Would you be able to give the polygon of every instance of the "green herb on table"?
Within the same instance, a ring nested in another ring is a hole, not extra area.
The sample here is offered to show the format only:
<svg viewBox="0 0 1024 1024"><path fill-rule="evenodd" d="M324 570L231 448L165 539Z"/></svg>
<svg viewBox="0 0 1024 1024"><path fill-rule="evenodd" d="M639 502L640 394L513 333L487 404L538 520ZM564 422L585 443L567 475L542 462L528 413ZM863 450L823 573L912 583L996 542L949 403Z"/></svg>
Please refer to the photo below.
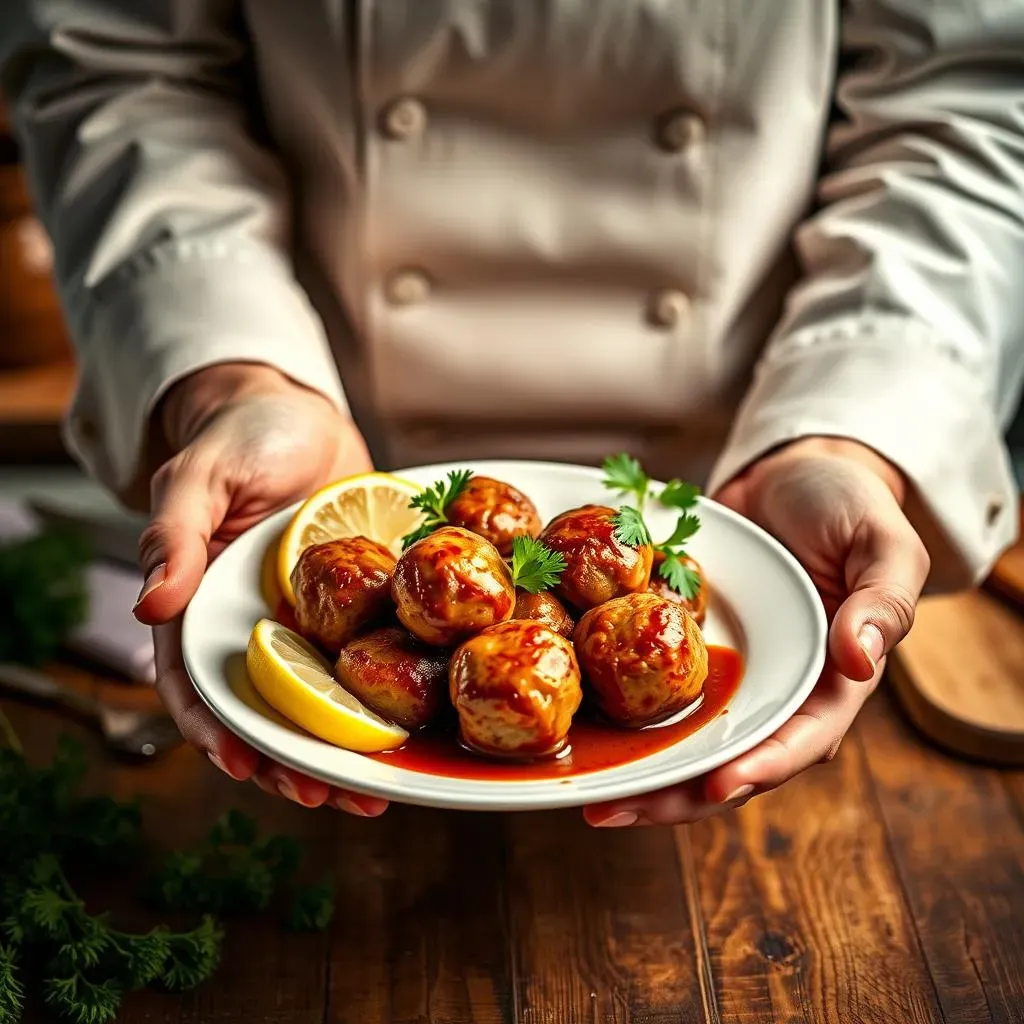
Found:
<svg viewBox="0 0 1024 1024"><path fill-rule="evenodd" d="M87 613L87 593L85 571L89 555L87 546L75 535L54 531L0 545L0 661L37 665L51 657L69 632L84 621Z"/></svg>
<svg viewBox="0 0 1024 1024"><path fill-rule="evenodd" d="M403 551L448 522L446 513L449 506L463 491L474 474L471 470L449 471L446 480L439 481L413 497L409 503L409 509L419 509L424 513L425 519L419 527L402 538Z"/></svg>
<svg viewBox="0 0 1024 1024"><path fill-rule="evenodd" d="M26 991L34 988L57 1018L79 1024L103 1024L116 1018L124 994L152 984L175 990L189 989L208 979L218 964L223 928L209 910L220 913L267 908L298 870L301 851L295 839L285 836L259 837L254 820L234 810L225 815L196 849L171 855L150 884L149 891L166 910L203 913L194 927L176 931L161 925L136 935L117 928L107 914L90 912L67 877L66 868L115 868L132 862L140 852L139 805L101 797L82 798L77 791L86 763L79 745L63 737L49 766L32 768L16 750L0 748L0 911L0 1024L15 1024L20 1020ZM328 885L295 889L284 921L291 930L317 930L327 927L333 910L333 895Z"/></svg>
<svg viewBox="0 0 1024 1024"><path fill-rule="evenodd" d="M549 589L557 584L567 565L565 558L561 553L554 551L538 540L527 536L520 535L513 538L513 548L511 568L514 585L533 595Z"/></svg>

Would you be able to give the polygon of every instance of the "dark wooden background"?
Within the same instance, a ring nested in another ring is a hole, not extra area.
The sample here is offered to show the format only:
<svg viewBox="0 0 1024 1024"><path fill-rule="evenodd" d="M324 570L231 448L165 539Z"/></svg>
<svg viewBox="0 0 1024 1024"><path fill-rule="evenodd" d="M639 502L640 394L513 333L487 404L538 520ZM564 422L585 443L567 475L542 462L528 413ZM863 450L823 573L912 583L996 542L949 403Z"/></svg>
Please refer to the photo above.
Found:
<svg viewBox="0 0 1024 1024"><path fill-rule="evenodd" d="M315 872L333 871L339 891L336 917L327 935L288 935L261 917L231 924L222 966L212 983L184 996L144 993L129 997L121 1021L173 1024L377 1024L795 1024L799 1022L1001 1024L1024 1021L1024 772L1000 771L951 759L921 742L884 688L870 701L835 760L735 812L688 827L598 831L586 827L576 811L512 815L450 813L396 806L378 820L355 819L331 810L305 810L228 779L184 747L154 765L127 768L108 761L94 742L90 786L119 795L146 794L145 831L158 849L192 842L230 805L253 811L264 825L302 837ZM7 702L4 706L35 758L46 758L64 724L48 712ZM117 877L89 897L138 918L128 881ZM60 675L81 687L126 699L125 690L68 667ZM132 690L128 698L147 703L153 695Z"/></svg>

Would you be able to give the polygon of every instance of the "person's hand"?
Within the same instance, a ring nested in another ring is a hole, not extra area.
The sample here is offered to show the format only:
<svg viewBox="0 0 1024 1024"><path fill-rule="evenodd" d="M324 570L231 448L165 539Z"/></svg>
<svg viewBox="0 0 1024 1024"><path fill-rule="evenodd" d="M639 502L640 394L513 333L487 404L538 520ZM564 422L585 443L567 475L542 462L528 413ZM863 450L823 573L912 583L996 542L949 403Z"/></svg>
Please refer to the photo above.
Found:
<svg viewBox="0 0 1024 1024"><path fill-rule="evenodd" d="M886 656L910 630L918 598L930 568L927 551L901 510L905 483L900 473L872 450L849 440L814 438L795 442L765 457L714 496L772 533L794 553L809 573L822 598L830 624L827 663L815 689L796 714L771 737L752 750L703 777L653 794L587 807L584 816L592 825L610 827L638 824L670 824L699 820L782 784L810 766L834 757L847 730L880 678Z"/></svg>
<svg viewBox="0 0 1024 1024"><path fill-rule="evenodd" d="M154 475L151 487L151 520L140 540L140 564L147 578L133 613L140 621L154 626L157 690L186 740L207 754L213 763L236 780L253 779L261 788L308 806L330 805L364 816L376 816L388 806L384 800L344 792L266 759L223 726L198 697L184 669L180 645L180 617L198 587L209 562L238 534L332 480L372 468L363 439L352 421L342 416L326 398L293 382L268 366L252 364L223 364L200 370L173 386L158 409L158 422L174 455Z"/></svg>

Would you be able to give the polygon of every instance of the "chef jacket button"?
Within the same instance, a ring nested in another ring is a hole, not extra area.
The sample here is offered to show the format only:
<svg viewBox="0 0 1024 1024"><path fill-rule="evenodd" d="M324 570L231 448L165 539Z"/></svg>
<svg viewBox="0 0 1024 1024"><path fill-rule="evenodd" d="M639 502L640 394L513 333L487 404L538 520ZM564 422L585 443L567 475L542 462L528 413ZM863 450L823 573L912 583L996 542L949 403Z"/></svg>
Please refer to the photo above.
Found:
<svg viewBox="0 0 1024 1024"><path fill-rule="evenodd" d="M426 110L422 103L411 97L403 97L396 100L385 109L382 119L382 130L389 138L400 141L407 140L421 135L426 127L427 119Z"/></svg>
<svg viewBox="0 0 1024 1024"><path fill-rule="evenodd" d="M994 527L998 521L1004 509L1004 503L1001 497L993 495L989 497L986 510L986 523L989 528Z"/></svg>
<svg viewBox="0 0 1024 1024"><path fill-rule="evenodd" d="M676 326L690 310L690 301L686 294L679 289L667 288L657 292L652 296L648 306L648 316L651 323L658 327L669 328Z"/></svg>
<svg viewBox="0 0 1024 1024"><path fill-rule="evenodd" d="M91 443L96 442L99 437L99 426L95 419L90 416L84 416L77 420L76 424L80 437L85 441Z"/></svg>
<svg viewBox="0 0 1024 1024"><path fill-rule="evenodd" d="M408 269L394 272L388 280L385 287L386 298L392 306L408 306L421 303L429 296L431 285L428 276L421 271L413 269Z"/></svg>
<svg viewBox="0 0 1024 1024"><path fill-rule="evenodd" d="M684 110L675 110L667 113L658 120L656 127L656 139L660 148L667 152L676 153L702 141L706 133L705 123L696 113Z"/></svg>

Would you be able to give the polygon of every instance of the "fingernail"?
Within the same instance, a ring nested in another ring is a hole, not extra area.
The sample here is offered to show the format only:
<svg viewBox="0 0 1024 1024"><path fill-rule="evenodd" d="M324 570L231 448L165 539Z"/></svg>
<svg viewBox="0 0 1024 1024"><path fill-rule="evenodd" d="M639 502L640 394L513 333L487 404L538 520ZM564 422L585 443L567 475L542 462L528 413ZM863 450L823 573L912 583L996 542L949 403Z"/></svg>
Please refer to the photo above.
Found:
<svg viewBox="0 0 1024 1024"><path fill-rule="evenodd" d="M603 828L616 828L627 827L633 825L638 821L638 817L637 813L629 811L624 811L613 814L602 820L594 822L594 827Z"/></svg>
<svg viewBox="0 0 1024 1024"><path fill-rule="evenodd" d="M877 626L867 622L861 629L858 636L858 643L871 663L872 671L876 668L878 662L884 654L884 638Z"/></svg>
<svg viewBox="0 0 1024 1024"><path fill-rule="evenodd" d="M727 803L744 798L753 792L755 788L753 784L745 784L740 786L728 795L723 803Z"/></svg>
<svg viewBox="0 0 1024 1024"><path fill-rule="evenodd" d="M283 776L277 779L277 787L280 794L287 799L298 803L302 803L295 787L287 777Z"/></svg>
<svg viewBox="0 0 1024 1024"><path fill-rule="evenodd" d="M166 575L166 563L161 563L152 569L146 579L134 606L133 611L152 593L164 583Z"/></svg>
<svg viewBox="0 0 1024 1024"><path fill-rule="evenodd" d="M361 817L370 817L370 815L352 799L342 795L338 795L331 802L333 807L344 812Z"/></svg>

